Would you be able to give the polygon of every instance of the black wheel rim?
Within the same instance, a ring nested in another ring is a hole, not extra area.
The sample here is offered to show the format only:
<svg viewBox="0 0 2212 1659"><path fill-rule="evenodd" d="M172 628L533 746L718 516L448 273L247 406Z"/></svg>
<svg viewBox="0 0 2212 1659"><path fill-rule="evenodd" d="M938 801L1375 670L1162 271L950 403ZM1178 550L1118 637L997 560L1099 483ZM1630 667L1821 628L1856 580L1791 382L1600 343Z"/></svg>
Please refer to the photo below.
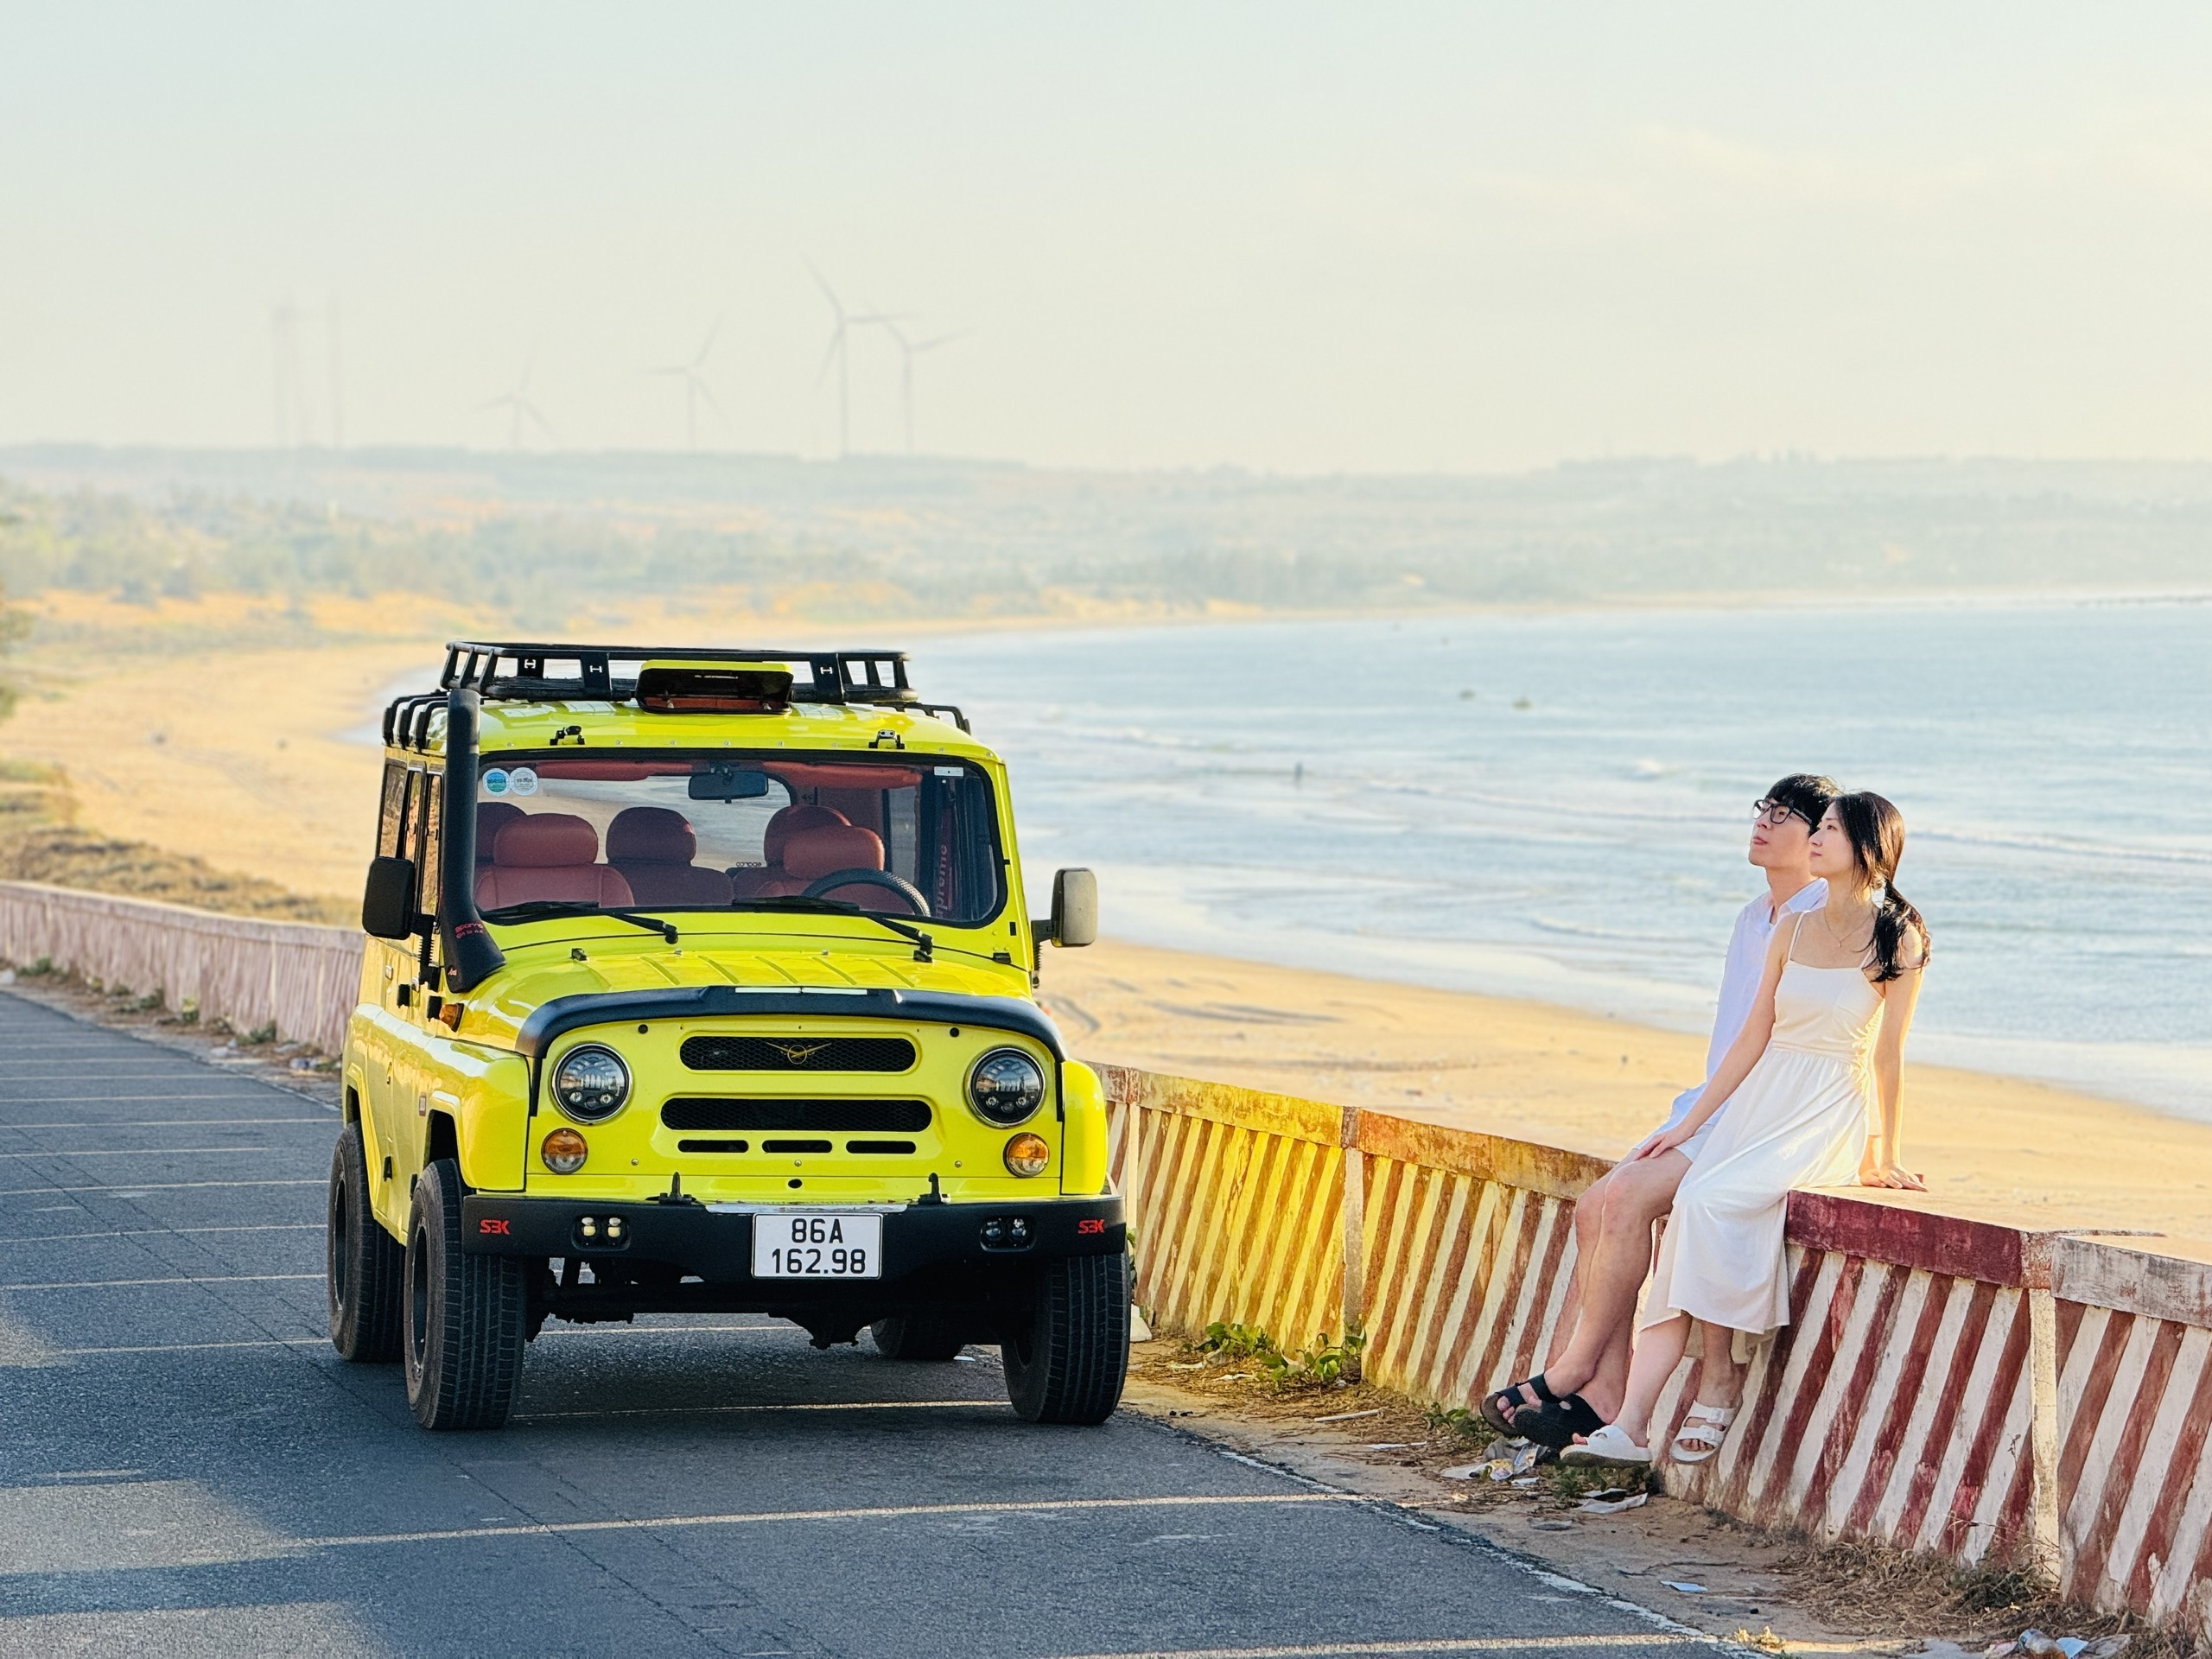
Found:
<svg viewBox="0 0 2212 1659"><path fill-rule="evenodd" d="M334 1306L342 1311L346 1306L349 1287L347 1269L349 1259L349 1215L343 1180L333 1182L330 1203L327 1253L327 1271Z"/></svg>
<svg viewBox="0 0 2212 1659"><path fill-rule="evenodd" d="M415 1232L414 1247L410 1253L409 1341L410 1357L418 1374L422 1368L427 1339L429 1277L427 1229L418 1226Z"/></svg>

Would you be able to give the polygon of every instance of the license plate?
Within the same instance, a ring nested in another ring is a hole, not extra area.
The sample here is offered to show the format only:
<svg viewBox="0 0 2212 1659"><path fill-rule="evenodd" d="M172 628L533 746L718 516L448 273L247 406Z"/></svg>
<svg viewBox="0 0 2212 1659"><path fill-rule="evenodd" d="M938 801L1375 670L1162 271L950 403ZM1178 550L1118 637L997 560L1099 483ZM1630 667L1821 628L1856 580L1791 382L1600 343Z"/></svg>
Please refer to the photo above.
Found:
<svg viewBox="0 0 2212 1659"><path fill-rule="evenodd" d="M873 1279L882 1276L881 1251L882 1216L866 1212L803 1212L776 1215L755 1213L753 1219L752 1272L755 1278Z"/></svg>

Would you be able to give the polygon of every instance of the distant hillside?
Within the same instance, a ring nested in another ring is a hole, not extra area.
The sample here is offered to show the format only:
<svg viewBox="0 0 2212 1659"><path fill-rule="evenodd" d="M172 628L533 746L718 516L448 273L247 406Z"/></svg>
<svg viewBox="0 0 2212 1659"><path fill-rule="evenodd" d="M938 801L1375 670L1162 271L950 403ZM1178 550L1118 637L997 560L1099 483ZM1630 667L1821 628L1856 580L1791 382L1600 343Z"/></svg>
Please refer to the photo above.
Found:
<svg viewBox="0 0 2212 1659"><path fill-rule="evenodd" d="M1710 466L1662 460L1592 463L1504 478L1282 478L1233 472L1127 474L1050 472L985 463L704 455L202 452L49 447L0 449L0 578L19 594L57 587L143 597L225 590L267 594L420 593L528 617L590 595L751 588L766 611L779 594L826 587L852 596L848 613L1015 613L1065 609L1071 599L1148 607L1370 607L1420 602L1548 601L1742 591L1868 592L1943 588L2212 588L2212 466L2124 462L1745 461Z"/></svg>

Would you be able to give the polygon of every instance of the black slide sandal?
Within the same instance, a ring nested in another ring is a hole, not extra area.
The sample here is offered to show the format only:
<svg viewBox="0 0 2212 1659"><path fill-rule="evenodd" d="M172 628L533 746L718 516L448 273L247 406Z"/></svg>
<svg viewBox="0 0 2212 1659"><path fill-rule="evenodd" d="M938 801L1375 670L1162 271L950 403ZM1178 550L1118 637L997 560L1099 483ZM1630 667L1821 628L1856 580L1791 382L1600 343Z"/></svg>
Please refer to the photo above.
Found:
<svg viewBox="0 0 2212 1659"><path fill-rule="evenodd" d="M1586 1436L1604 1425L1605 1421L1578 1394L1568 1394L1535 1407L1523 1406L1511 1414L1514 1436L1526 1439L1537 1445L1559 1449L1573 1444L1577 1436Z"/></svg>
<svg viewBox="0 0 2212 1659"><path fill-rule="evenodd" d="M1486 1423L1504 1438L1521 1438L1522 1432L1514 1425L1514 1418L1519 1412L1544 1409L1560 1398L1550 1390L1541 1372L1522 1381L1487 1393L1482 1399L1478 1409ZM1523 1389L1532 1391L1545 1406L1530 1406L1519 1398ZM1499 1403L1509 1399L1513 1402L1510 1407Z"/></svg>

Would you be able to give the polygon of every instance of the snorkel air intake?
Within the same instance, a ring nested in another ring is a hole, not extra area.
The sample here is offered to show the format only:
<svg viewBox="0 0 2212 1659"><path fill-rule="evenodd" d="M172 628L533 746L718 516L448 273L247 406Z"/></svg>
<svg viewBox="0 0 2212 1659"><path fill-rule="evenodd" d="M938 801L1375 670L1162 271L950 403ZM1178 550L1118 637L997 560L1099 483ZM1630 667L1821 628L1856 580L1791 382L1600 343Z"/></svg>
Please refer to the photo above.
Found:
<svg viewBox="0 0 2212 1659"><path fill-rule="evenodd" d="M477 691L456 685L448 691L438 912L442 956L449 991L466 993L504 966L505 958L480 918L475 901L477 761L480 700Z"/></svg>

